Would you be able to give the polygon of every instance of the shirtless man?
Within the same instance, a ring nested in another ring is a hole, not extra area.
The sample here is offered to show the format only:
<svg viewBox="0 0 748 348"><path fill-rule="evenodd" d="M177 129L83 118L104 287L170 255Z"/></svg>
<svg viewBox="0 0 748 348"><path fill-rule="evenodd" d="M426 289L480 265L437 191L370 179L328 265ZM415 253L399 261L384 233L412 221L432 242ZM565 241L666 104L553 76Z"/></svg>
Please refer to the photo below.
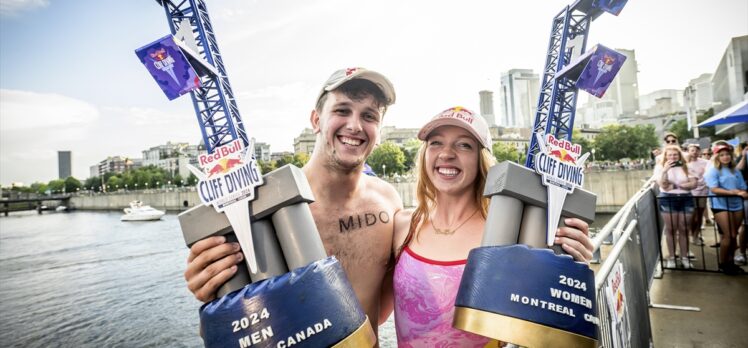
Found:
<svg viewBox="0 0 748 348"><path fill-rule="evenodd" d="M376 333L380 310L380 294L390 258L395 213L402 209L402 201L393 187L380 179L362 174L364 163L379 140L383 117L388 106L395 102L394 88L387 78L376 72L360 68L350 68L336 71L325 84L320 92L315 109L311 111L310 121L316 136L315 148L308 163L302 168L314 194L315 200L310 206L319 233L328 254L336 256L341 263L356 294ZM224 243L223 237L211 237L194 244L190 251L185 277L189 288L198 300L205 302L214 300L216 290L236 272L235 264L244 258L237 243Z"/></svg>

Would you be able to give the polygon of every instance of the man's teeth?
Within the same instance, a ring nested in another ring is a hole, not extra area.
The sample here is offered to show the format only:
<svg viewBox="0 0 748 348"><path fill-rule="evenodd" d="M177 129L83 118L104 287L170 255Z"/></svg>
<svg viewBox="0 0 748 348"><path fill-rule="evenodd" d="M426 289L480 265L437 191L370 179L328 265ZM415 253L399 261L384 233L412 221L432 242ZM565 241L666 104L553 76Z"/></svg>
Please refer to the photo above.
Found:
<svg viewBox="0 0 748 348"><path fill-rule="evenodd" d="M357 146L361 144L362 142L361 140L345 137L340 137L341 142L348 145Z"/></svg>
<svg viewBox="0 0 748 348"><path fill-rule="evenodd" d="M459 172L459 170L454 168L438 168L438 173L449 176L454 176L458 174Z"/></svg>

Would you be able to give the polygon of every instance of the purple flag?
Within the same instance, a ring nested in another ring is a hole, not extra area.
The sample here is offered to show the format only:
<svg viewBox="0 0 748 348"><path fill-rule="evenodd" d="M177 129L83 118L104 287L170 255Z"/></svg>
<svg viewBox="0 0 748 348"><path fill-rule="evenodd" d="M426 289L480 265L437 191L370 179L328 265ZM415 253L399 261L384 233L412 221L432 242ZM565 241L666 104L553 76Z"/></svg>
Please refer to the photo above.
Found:
<svg viewBox="0 0 748 348"><path fill-rule="evenodd" d="M627 2L627 0L595 0L594 6L614 15L618 16L623 8Z"/></svg>
<svg viewBox="0 0 748 348"><path fill-rule="evenodd" d="M169 99L172 100L201 86L200 81L194 69L189 63L184 54L176 44L172 35L167 35L136 50L135 53Z"/></svg>
<svg viewBox="0 0 748 348"><path fill-rule="evenodd" d="M593 52L590 59L577 80L576 85L579 89L584 90L593 95L599 98L603 96L605 92L617 74L626 59L626 56L604 46L597 45L591 49Z"/></svg>

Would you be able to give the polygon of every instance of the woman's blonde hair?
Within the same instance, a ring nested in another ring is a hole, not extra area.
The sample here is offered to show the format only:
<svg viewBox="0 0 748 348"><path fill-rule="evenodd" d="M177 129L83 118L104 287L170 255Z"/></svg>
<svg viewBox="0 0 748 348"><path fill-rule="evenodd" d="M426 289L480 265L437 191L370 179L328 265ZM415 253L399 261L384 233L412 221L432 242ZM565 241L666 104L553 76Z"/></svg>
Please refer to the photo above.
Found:
<svg viewBox="0 0 748 348"><path fill-rule="evenodd" d="M416 168L417 177L416 186L416 191L417 205L413 213L406 238L395 254L398 259L402 251L414 238L418 239L418 233L424 222L429 220L431 211L435 208L436 202L436 189L433 183L430 179L427 174L428 169L425 164L425 156L428 140L422 141L422 143L417 155ZM483 197L483 191L485 186L488 170L495 164L495 160L491 153L485 148L481 148L478 157L478 172L475 179L473 187L474 199L480 210L482 218L486 219L489 202L488 198Z"/></svg>
<svg viewBox="0 0 748 348"><path fill-rule="evenodd" d="M730 163L725 166L731 171L729 172L734 173L735 165L736 167L735 161L735 157L733 151L734 150L730 147L719 151L718 153L713 155L711 159L713 165L717 170L721 170L724 165L719 161L719 153L723 151L727 151L730 155L731 159Z"/></svg>
<svg viewBox="0 0 748 348"><path fill-rule="evenodd" d="M660 163L663 167L667 161L667 152L669 151L673 151L678 153L679 159L681 161L682 165L682 169L686 175L688 175L688 171L687 164L683 156L683 154L679 146L675 145L669 145L664 148L661 159Z"/></svg>

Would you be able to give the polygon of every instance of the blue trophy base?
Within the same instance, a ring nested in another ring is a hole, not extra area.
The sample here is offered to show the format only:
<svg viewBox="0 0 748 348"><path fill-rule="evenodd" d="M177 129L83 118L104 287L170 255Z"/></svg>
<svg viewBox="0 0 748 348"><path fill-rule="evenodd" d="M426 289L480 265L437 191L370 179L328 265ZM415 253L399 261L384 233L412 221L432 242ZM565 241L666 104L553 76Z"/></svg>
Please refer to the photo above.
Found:
<svg viewBox="0 0 748 348"><path fill-rule="evenodd" d="M529 347L595 347L598 335L594 286L594 274L585 264L576 262L571 257L555 255L550 249L533 249L523 245L483 247L474 249L470 252L456 300L453 327L502 341Z"/></svg>
<svg viewBox="0 0 748 348"><path fill-rule="evenodd" d="M376 342L376 336L354 293L340 264L334 257L328 257L282 275L247 285L243 288L204 305L200 311L202 336L206 347L273 347L282 348L291 346L300 347L372 347Z"/></svg>

